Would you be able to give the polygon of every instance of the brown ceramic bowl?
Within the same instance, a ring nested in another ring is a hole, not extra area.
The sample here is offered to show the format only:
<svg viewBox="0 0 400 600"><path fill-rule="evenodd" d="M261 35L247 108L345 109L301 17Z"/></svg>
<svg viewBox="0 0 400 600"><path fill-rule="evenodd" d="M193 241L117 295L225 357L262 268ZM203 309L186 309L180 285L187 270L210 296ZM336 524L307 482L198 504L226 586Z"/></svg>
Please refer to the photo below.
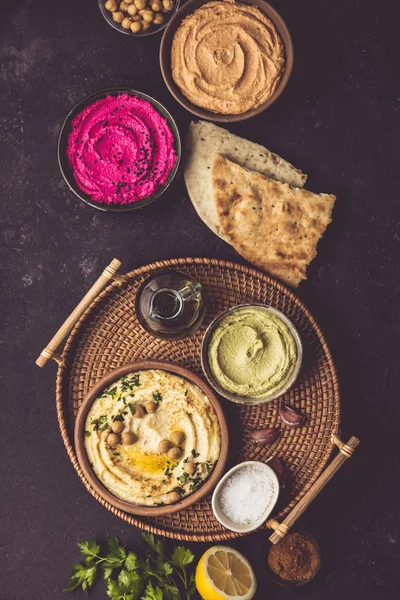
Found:
<svg viewBox="0 0 400 600"><path fill-rule="evenodd" d="M182 93L173 80L171 68L171 47L174 36L183 19L211 0L189 0L171 18L163 34L160 47L160 67L165 82L170 92L179 103L190 112L200 118L222 123L243 121L259 114L268 108L277 100L284 90L290 77L293 66L293 45L289 31L284 21L275 9L263 0L240 0L243 4L256 5L273 22L281 38L285 49L286 66L278 87L268 101L256 108L237 115L230 115L215 113L197 106L188 100Z"/></svg>
<svg viewBox="0 0 400 600"><path fill-rule="evenodd" d="M228 456L228 431L223 411L216 396L210 387L198 376L187 369L178 365L162 361L143 360L129 363L110 372L97 383L85 397L79 409L75 425L74 441L79 464L87 480L95 491L105 500L117 508L129 513L144 516L154 517L173 513L188 507L203 498L212 491L224 472ZM208 397L214 408L219 423L221 440L220 456L214 469L209 477L197 491L176 503L157 507L138 506L120 499L113 495L98 479L90 466L84 445L86 418L92 404L102 391L106 387L123 376L136 371L157 369L166 371L185 378L198 387Z"/></svg>

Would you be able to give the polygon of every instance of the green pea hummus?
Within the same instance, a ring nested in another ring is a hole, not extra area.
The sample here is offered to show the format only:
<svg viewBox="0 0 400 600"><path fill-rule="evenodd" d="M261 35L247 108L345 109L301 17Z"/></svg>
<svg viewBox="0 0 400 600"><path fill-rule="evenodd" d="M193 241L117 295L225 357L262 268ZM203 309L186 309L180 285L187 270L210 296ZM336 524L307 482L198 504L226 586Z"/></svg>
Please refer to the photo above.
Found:
<svg viewBox="0 0 400 600"><path fill-rule="evenodd" d="M225 390L238 395L257 399L271 396L279 392L289 381L295 368L297 360L297 346L294 338L288 326L275 314L262 308L252 307L245 307L226 316L214 332L211 338L208 351L208 359L211 370L216 380Z"/></svg>

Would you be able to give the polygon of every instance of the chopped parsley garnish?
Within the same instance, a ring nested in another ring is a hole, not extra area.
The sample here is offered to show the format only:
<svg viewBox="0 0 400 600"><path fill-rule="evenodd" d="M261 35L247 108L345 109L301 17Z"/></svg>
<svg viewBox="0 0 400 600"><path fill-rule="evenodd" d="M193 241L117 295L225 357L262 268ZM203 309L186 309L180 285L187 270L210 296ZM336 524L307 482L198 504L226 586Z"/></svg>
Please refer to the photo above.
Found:
<svg viewBox="0 0 400 600"><path fill-rule="evenodd" d="M200 456L200 453L196 452L193 448L191 452L193 458L198 458L196 457Z"/></svg>
<svg viewBox="0 0 400 600"><path fill-rule="evenodd" d="M132 403L128 403L127 405L132 415L136 414L135 413L135 407Z"/></svg>
<svg viewBox="0 0 400 600"><path fill-rule="evenodd" d="M113 422L114 421L124 421L124 417L123 414L118 414L112 417Z"/></svg>
<svg viewBox="0 0 400 600"><path fill-rule="evenodd" d="M154 393L153 392L153 397L156 402L159 403L161 402L163 398L162 397L161 393L158 391Z"/></svg>
<svg viewBox="0 0 400 600"><path fill-rule="evenodd" d="M109 395L113 396L116 392L117 391L117 387L115 384L113 387L109 387L105 389L101 396L101 397L105 397Z"/></svg>
<svg viewBox="0 0 400 600"><path fill-rule="evenodd" d="M86 430L85 431L85 437L90 437L91 433L90 431Z"/></svg>
<svg viewBox="0 0 400 600"><path fill-rule="evenodd" d="M188 391L186 388L184 395L186 397L188 395Z"/></svg>
<svg viewBox="0 0 400 600"><path fill-rule="evenodd" d="M184 484L188 481L189 477L189 474L185 472L180 476L176 479L181 483Z"/></svg>
<svg viewBox="0 0 400 600"><path fill-rule="evenodd" d="M97 419L93 419L91 423L93 427L93 431L95 431L99 430L104 431L108 426L107 419L107 415L102 415Z"/></svg>

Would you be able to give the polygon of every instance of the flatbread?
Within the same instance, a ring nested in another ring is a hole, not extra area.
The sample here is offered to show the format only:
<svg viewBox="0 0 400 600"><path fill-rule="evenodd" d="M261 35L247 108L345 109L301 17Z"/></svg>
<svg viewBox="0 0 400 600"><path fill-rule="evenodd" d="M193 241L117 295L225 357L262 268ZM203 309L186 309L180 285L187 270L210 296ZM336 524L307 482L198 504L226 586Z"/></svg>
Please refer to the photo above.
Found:
<svg viewBox="0 0 400 600"><path fill-rule="evenodd" d="M274 179L282 181L296 187L303 187L306 181L306 175L278 156L260 145L234 135L228 131L209 122L201 121L190 123L186 143L186 159L184 167L184 177L189 196L196 211L205 224L218 236L225 239L217 218L214 201L211 177L212 168L216 155L220 153L242 166L254 171L260 172Z"/></svg>
<svg viewBox="0 0 400 600"><path fill-rule="evenodd" d="M332 209L336 198L332 195L320 195L279 182L259 173L247 170L219 154L215 159L212 172L212 180L217 214L221 228L229 243L247 260L293 287L297 287L301 280L306 279L306 267L316 255L316 247L331 220Z"/></svg>

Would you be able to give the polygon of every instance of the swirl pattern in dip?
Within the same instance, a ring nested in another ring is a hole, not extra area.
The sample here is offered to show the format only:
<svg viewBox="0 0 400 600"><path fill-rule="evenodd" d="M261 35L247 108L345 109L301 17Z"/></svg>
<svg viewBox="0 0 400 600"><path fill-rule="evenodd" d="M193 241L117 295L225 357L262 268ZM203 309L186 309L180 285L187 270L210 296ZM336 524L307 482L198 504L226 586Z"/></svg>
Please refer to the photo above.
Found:
<svg viewBox="0 0 400 600"><path fill-rule="evenodd" d="M208 360L213 375L217 382L227 391L245 397L257 399L268 397L279 392L290 380L296 367L298 355L296 342L287 324L273 312L254 306L250 306L237 309L223 318L213 333L208 348Z"/></svg>
<svg viewBox="0 0 400 600"><path fill-rule="evenodd" d="M197 386L183 378L161 370L143 370L126 376L112 384L94 401L87 416L85 430L85 449L94 472L107 489L120 499L137 505L154 506L176 502L174 495L178 494L179 499L196 491L208 477L220 455L220 432L217 416L209 399ZM173 439L173 432L180 432L183 440L179 445L180 456L174 459L160 451L159 445L162 440ZM115 422L121 423L118 443L110 447L109 440L110 429ZM157 400L157 409L150 414L145 412L139 418L136 411L138 405L142 407ZM123 440L126 433L134 434L135 442L126 444ZM189 462L195 465L192 473L186 473L186 467Z"/></svg>
<svg viewBox="0 0 400 600"><path fill-rule="evenodd" d="M182 92L193 104L217 113L228 114L240 114L257 107L264 103L272 96L278 85L282 76L285 64L283 43L272 21L257 7L238 3L233 0L209 2L184 19L173 39L171 54L172 77Z"/></svg>
<svg viewBox="0 0 400 600"><path fill-rule="evenodd" d="M174 143L174 137L166 119L146 99L126 94L115 96L108 96L91 104L76 116L72 123L72 131L68 140L67 155L76 182L80 189L97 202L108 204L129 204L153 195L159 187L165 184L177 159Z"/></svg>

